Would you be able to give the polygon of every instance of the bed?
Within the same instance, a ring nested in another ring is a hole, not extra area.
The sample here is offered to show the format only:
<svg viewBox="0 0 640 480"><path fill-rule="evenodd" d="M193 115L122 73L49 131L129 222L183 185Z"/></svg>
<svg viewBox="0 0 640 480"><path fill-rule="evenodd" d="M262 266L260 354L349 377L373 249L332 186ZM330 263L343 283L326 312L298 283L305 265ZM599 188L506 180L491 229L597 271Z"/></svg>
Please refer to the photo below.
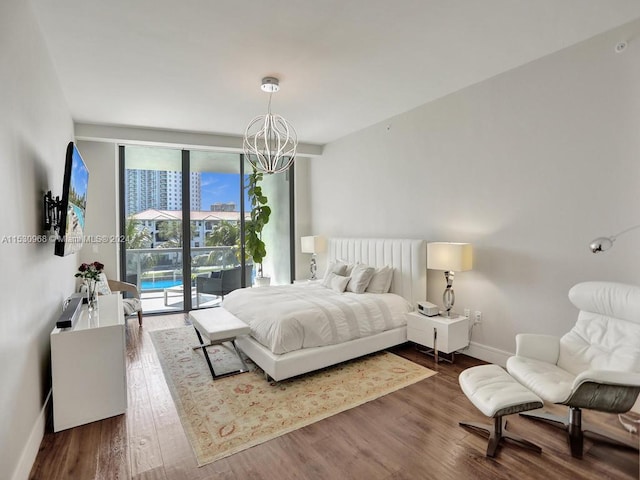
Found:
<svg viewBox="0 0 640 480"><path fill-rule="evenodd" d="M364 293L360 294L347 292L338 294L316 282L238 290L226 296L222 306L251 327L251 335L237 337L236 343L268 376L277 381L329 366L407 342L405 312L415 309L416 302L426 300L426 244L425 240L397 239L335 238L329 240L327 262L338 261L350 264L360 263L378 268L388 266L394 268L389 294ZM324 326L317 333L301 332L304 323L321 322L328 310L333 308L337 313L337 319L332 326ZM304 319L299 313L305 311Z"/></svg>

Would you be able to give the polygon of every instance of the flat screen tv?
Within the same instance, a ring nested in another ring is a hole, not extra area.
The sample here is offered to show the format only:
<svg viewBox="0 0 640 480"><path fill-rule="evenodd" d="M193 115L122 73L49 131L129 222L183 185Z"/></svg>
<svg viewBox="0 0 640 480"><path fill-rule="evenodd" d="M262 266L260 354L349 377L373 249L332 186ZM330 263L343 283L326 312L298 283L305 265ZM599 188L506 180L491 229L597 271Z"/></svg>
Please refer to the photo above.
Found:
<svg viewBox="0 0 640 480"><path fill-rule="evenodd" d="M67 147L62 196L60 203L60 218L58 234L55 243L55 255L64 256L78 252L83 245L88 181L88 170L83 159L74 143L70 142Z"/></svg>

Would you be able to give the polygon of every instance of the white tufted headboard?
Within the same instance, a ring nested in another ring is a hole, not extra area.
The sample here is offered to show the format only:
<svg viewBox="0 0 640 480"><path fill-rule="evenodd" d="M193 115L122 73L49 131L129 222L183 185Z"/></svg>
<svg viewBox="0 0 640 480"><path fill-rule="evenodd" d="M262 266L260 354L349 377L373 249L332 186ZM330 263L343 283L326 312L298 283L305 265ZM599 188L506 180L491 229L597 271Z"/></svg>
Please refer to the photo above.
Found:
<svg viewBox="0 0 640 480"><path fill-rule="evenodd" d="M341 260L348 263L360 262L375 267L390 266L394 268L394 273L390 291L407 299L415 309L417 302L426 300L427 290L427 249L425 240L405 239L338 238L329 238L328 260Z"/></svg>

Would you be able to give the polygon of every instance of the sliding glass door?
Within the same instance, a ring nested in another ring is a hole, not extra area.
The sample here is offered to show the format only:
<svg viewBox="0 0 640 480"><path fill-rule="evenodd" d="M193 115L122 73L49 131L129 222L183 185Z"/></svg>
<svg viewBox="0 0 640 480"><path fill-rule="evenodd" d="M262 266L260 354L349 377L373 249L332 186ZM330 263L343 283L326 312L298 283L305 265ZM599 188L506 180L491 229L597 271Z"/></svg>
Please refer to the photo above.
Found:
<svg viewBox="0 0 640 480"><path fill-rule="evenodd" d="M251 269L243 259L242 252L243 214L244 208L240 154L205 151L191 151L189 161L191 173L200 176L200 191L198 195L191 194L190 216L196 227L196 235L192 238L191 251L191 272L195 293L192 308L204 308L219 305L225 295L236 289L252 285ZM246 268L246 275L242 274Z"/></svg>
<svg viewBox="0 0 640 480"><path fill-rule="evenodd" d="M219 305L225 295L237 288L252 287L259 268L245 249L245 231L251 220L251 204L247 188L251 166L240 154L209 151L193 151L141 146L120 146L121 183L121 227L126 239L121 258L121 269L124 279L140 288L144 313L182 311ZM292 170L286 173L264 176L260 184L272 213L262 233L267 253L261 265L265 276L270 277L271 284L291 283L293 269L292 206Z"/></svg>
<svg viewBox="0 0 640 480"><path fill-rule="evenodd" d="M136 284L143 295L143 312L148 313L160 311L183 310L183 294L184 290L183 265L182 188L183 183L182 166L182 154L180 150L150 147L128 146L120 148L124 163L121 182L124 186L123 204L125 245L122 252L124 276L125 281Z"/></svg>

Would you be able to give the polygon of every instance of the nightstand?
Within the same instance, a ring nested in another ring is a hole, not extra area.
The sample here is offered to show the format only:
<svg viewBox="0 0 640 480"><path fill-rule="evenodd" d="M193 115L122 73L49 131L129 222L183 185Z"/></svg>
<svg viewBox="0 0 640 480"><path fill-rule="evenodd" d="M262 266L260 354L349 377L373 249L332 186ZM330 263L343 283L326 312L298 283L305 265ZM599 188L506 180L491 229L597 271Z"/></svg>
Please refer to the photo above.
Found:
<svg viewBox="0 0 640 480"><path fill-rule="evenodd" d="M440 315L431 317L426 316L416 312L407 313L407 336L408 340L428 348L424 352L429 354L433 354L437 364L439 357L439 351L448 354L452 354L452 362L454 352L468 346L469 342L469 318L462 316L445 317Z"/></svg>

